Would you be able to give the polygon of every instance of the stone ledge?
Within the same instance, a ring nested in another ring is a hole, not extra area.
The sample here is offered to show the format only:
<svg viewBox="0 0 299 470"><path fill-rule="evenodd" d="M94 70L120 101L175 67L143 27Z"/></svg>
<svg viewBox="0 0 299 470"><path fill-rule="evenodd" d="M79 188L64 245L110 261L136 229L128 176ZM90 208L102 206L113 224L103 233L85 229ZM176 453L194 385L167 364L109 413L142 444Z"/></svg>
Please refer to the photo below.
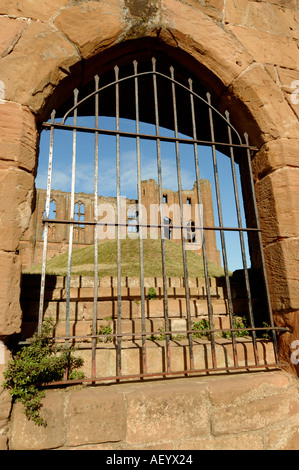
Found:
<svg viewBox="0 0 299 470"><path fill-rule="evenodd" d="M86 449L90 450L153 449L189 450L204 449L247 449L268 450L293 448L299 437L298 423L299 415L299 379L280 371L245 374L232 374L225 376L208 376L167 380L149 381L145 383L124 383L113 385L100 385L92 387L76 387L63 390L47 390L41 411L42 415L48 420L48 426L44 428L37 427L24 416L22 405L16 404L13 408L9 434L9 450L34 449Z"/></svg>

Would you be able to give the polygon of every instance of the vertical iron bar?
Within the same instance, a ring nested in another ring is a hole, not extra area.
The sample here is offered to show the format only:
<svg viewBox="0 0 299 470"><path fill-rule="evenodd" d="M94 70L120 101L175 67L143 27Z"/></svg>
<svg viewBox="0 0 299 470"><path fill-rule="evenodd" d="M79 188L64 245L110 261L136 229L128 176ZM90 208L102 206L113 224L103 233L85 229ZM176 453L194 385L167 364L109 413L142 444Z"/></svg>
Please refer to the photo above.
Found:
<svg viewBox="0 0 299 470"><path fill-rule="evenodd" d="M183 232L183 228L181 228L182 244L183 266L184 272L185 286L186 298L187 320L188 330L191 331L191 323L190 300L190 296L188 274L187 260L187 256L185 242L185 237ZM181 226L184 227L184 214L183 209L182 190L181 175L180 154L179 143L176 139L175 145L176 151L177 176L178 184L179 200L180 210ZM175 137L178 138L177 106L176 108L176 95L174 79L174 68L170 66L170 70L172 82L172 97L173 109L174 127ZM194 369L194 359L193 348L192 333L188 333L189 346L190 358L190 370Z"/></svg>
<svg viewBox="0 0 299 470"><path fill-rule="evenodd" d="M145 332L146 332L145 319L145 303L144 280L144 270L143 247L143 227L138 229L139 235L140 264L140 279L141 301L142 330L142 369L143 373L147 373L146 341L146 337ZM141 166L140 137L136 137L137 163L137 187L138 197L138 219L139 223L143 223L142 201L141 182ZM139 116L139 93L137 71L138 64L137 61L134 61L135 87L135 107L136 131L137 135L140 131Z"/></svg>
<svg viewBox="0 0 299 470"><path fill-rule="evenodd" d="M207 296L208 315L209 319L210 329L214 328L213 323L213 313L211 299L210 287L208 269L207 251L206 247L204 230L202 230L202 242L203 262L205 279ZM197 190L199 209L202 203L200 183L199 165L198 156L198 145L194 142L194 153L196 176ZM192 123L193 131L193 139L197 141L196 121L194 105L193 88L192 81L193 80L189 79L190 96L191 106ZM216 353L214 332L211 332L211 352L212 358L213 368L217 367ZM200 213L199 215L199 221L200 219Z"/></svg>
<svg viewBox="0 0 299 470"><path fill-rule="evenodd" d="M120 186L120 136L118 132L119 130L120 119L119 104L119 67L115 65L114 69L115 73L115 80L116 82L115 87L116 109L116 162L117 184L117 224L118 222L117 231L117 310L118 314L117 321L117 334L121 335L121 227L120 225L121 221ZM122 339L120 335L117 338L117 375L121 375L122 371L121 356L121 347Z"/></svg>
<svg viewBox="0 0 299 470"><path fill-rule="evenodd" d="M254 328L254 317L253 313L251 292L245 251L244 235L242 230L240 230L239 233L243 266L244 270L245 284L247 296L248 306L248 310L250 322L251 327ZM232 176L233 180L234 192L236 207L238 223L238 227L242 229L242 223L240 205L239 194L237 185L237 181L235 167L234 149L230 146L230 153ZM256 337L256 333L253 329L252 334L255 362L257 364L259 364L259 359L257 345ZM228 124L228 133L229 143L232 144L232 137L231 128ZM226 118L228 123L230 123L230 118L229 113L230 112L226 111Z"/></svg>
<svg viewBox="0 0 299 470"><path fill-rule="evenodd" d="M250 150L247 148L247 163L249 175L251 192L253 205L254 214L256 223L256 227L260 230L257 232L258 236L259 249L261 258L262 266L262 271L265 289L266 298L268 314L270 324L274 329L274 321L273 319L271 302L267 277L263 247L262 238L260 228L256 198L252 171ZM279 365L280 362L279 353L277 339L277 334L275 330L272 330L272 334L274 349L276 360ZM249 138L247 133L244 133L246 146L249 146Z"/></svg>
<svg viewBox="0 0 299 470"><path fill-rule="evenodd" d="M225 238L223 230L220 230L221 243L224 268L225 272L226 285L228 300L228 306L231 328L234 328L233 308L232 304L232 300L228 268L227 256L226 249ZM214 144L212 146L212 152L214 173L216 192L217 203L219 222L219 226L223 228L223 222L222 213L220 192L218 170L216 152L216 148ZM209 105L209 118L210 124L211 138L212 142L215 142L214 127L212 111L211 104L211 97L210 93L207 93L207 97ZM234 362L235 366L237 366L238 362L235 332L231 331L232 339L232 343Z"/></svg>
<svg viewBox="0 0 299 470"><path fill-rule="evenodd" d="M71 273L72 255L73 233L73 229L74 225L71 222L69 232L69 245L68 254L67 277L67 281L66 304L66 336L69 336L69 330L70 308L70 283ZM74 219L74 210L75 188L76 159L76 140L77 136L76 129L73 129L73 139L72 162L72 175L71 190L70 213L70 220L73 221ZM74 89L74 106L78 105L77 104L78 100L78 89ZM77 123L77 108L75 106L74 112L74 127ZM66 341L66 345L69 343Z"/></svg>
<svg viewBox="0 0 299 470"><path fill-rule="evenodd" d="M164 305L165 325L166 331L169 331L169 321L168 298L167 280L166 273L166 259L165 246L164 231L162 232L162 220L164 225L163 214L163 206L162 183L161 158L161 151L159 135L159 120L158 97L157 87L156 66L156 59L152 57L153 77L154 100L155 112L156 139L157 153L157 164L158 178L159 200L160 214L161 236L161 243L162 265L163 281L164 301ZM166 334L166 346L167 368L167 372L171 372L171 363L170 342L170 338L169 334Z"/></svg>
<svg viewBox="0 0 299 470"><path fill-rule="evenodd" d="M93 311L93 315L92 334L96 336L97 330L97 319L98 297L98 244L97 229L97 225L95 225L94 230L94 288ZM94 191L94 221L97 222L98 190L98 155L99 147L98 143L99 137L99 133L95 131L95 168ZM92 377L94 378L96 375L96 347L97 339L93 337L92 344ZM99 96L97 92L95 95L95 128L98 129L99 113ZM97 74L95 77L95 91L98 91L99 85L99 77Z"/></svg>
<svg viewBox="0 0 299 470"><path fill-rule="evenodd" d="M40 293L39 308L38 331L39 335L41 333L43 318L44 303L45 283L46 269L47 253L48 231L48 222L45 222L44 235L42 264L41 283ZM51 186L52 174L53 154L54 134L54 129L53 125L50 129L50 139L49 156L48 171L47 188L46 201L45 218L48 219L49 218L50 204ZM56 112L54 109L51 114L51 124L55 123L54 122Z"/></svg>

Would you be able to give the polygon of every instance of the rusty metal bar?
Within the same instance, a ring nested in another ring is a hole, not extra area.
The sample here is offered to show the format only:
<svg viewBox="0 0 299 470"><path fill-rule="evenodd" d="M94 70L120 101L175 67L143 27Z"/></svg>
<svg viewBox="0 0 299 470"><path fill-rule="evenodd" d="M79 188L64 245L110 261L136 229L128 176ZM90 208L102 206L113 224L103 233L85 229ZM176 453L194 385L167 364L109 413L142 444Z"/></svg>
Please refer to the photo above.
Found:
<svg viewBox="0 0 299 470"><path fill-rule="evenodd" d="M145 374L147 371L147 362L146 339L145 312L145 301L144 278L144 270L143 247L143 229L140 230L140 226L139 222L143 220L142 203L141 178L141 160L140 141L140 137L136 136L136 141L137 167L137 180L138 214L139 249L140 253L140 279L141 301L141 308L142 330L143 334L142 339L142 369ZM133 61L135 77L134 81L135 87L135 110L136 130L136 134L139 134L140 123L139 122L139 98L138 75L138 65L137 61Z"/></svg>
<svg viewBox="0 0 299 470"><path fill-rule="evenodd" d="M208 266L207 251L205 239L205 234L203 229L202 231L202 245L203 261L205 280L207 296L208 317L210 326L214 325L213 324L213 313L211 301L210 285L209 278ZM197 143L194 143L194 151L195 167L197 187L198 200L199 208L202 203L201 195L200 180L199 165L198 156L198 150ZM197 141L196 120L194 104L194 98L191 92L190 94L191 114L192 118L193 138ZM214 332L211 332L211 351L213 367L217 367L217 363L215 341ZM191 79L189 79L189 83L190 91L192 92L192 88L193 84ZM199 221L201 215L199 213Z"/></svg>
<svg viewBox="0 0 299 470"><path fill-rule="evenodd" d="M93 309L93 313L92 334L95 335L97 330L97 320L98 298L98 247L97 224L94 227L94 290ZM97 221L98 192L98 178L99 164L98 160L99 154L99 135L97 131L95 134L95 150L94 159L95 165L94 188L94 219L96 223ZM96 340L95 337L92 341L92 377L96 377ZM95 126L97 129L99 122L99 95L97 92L95 95ZM95 77L95 89L98 90L99 84L99 77L97 74Z"/></svg>
<svg viewBox="0 0 299 470"><path fill-rule="evenodd" d="M60 381L44 384L45 386L49 387L49 386L87 383L97 381L95 382L100 382L118 380L116 381L123 380L142 379L146 378L167 376L171 377L180 376L184 376L189 375L194 376L195 374L217 372L232 372L232 367L218 367L216 368L200 368L191 370L187 369L178 371L164 372L159 372L144 374L133 374L129 375L115 376L99 377L95 379L89 379L85 378L77 380ZM257 365L253 365L235 366L233 370L236 371L252 370L263 369L277 369L278 367L277 363L271 363L269 364ZM289 365L286 363L281 363L279 367L286 367Z"/></svg>
<svg viewBox="0 0 299 470"><path fill-rule="evenodd" d="M152 61L153 75L154 105L155 111L156 142L157 148L157 164L158 178L159 200L159 204L161 209L160 214L160 224L162 227L163 215L163 208L162 181L161 158L160 136L159 123L159 115L158 92L157 88L156 65L156 61L153 57ZM168 298L167 289L166 266L166 260L165 245L164 232L161 231L161 243L162 265L163 280L164 298L164 311L166 330L169 330L169 321ZM171 371L171 361L170 340L170 336L166 334L166 349L167 359L166 357L167 372Z"/></svg>
<svg viewBox="0 0 299 470"><path fill-rule="evenodd" d="M244 269L245 285L247 297L248 309L249 318L251 326L254 327L254 319L251 292L246 258L244 236L243 232L239 231L240 242L243 267ZM232 175L236 208L237 213L238 227L242 229L242 222L240 204L236 174L234 154L234 150L231 146L230 151L230 155ZM253 345L255 360L256 364L259 364L259 356L257 346L256 338L256 334L254 330L252 332ZM231 144L232 138L231 130L230 126L227 126L228 132L228 139ZM226 111L226 117L228 122L230 122L230 116L228 111Z"/></svg>
<svg viewBox="0 0 299 470"><path fill-rule="evenodd" d="M186 250L186 246L184 234L182 229L182 249L183 263L185 286L186 298L187 320L188 330L192 329L191 328L191 322L190 299L189 283L188 274L187 257ZM180 209L181 225L185 224L184 223L183 202L182 197L181 168L180 159L180 153L179 144L177 140L175 144L176 150L176 154L177 176L178 185L179 201ZM174 79L174 68L172 66L170 70L172 81L172 96L173 110L174 128L175 136L178 137L177 105L176 107L176 93ZM192 335L188 334L189 345L190 363L190 368L193 369L194 367L194 357L192 339Z"/></svg>
<svg viewBox="0 0 299 470"><path fill-rule="evenodd" d="M203 329L199 331L204 334L209 333L215 333L219 334L223 332L239 332L243 330L250 331L264 331L266 332L271 330L278 332L290 332L290 329L286 327L273 327L269 326L265 327L247 327L242 328L215 328ZM67 340L75 339L84 341L86 339L105 337L113 338L129 336L127 337L142 337L144 332L134 332L124 333L124 332L120 334L114 333L101 334L91 335L93 334L79 335L59 336L52 338L58 340L62 340L69 339ZM193 334L197 332L197 330L178 329L174 331L168 330L163 331L164 334L173 335L179 333L184 333ZM161 330L157 331L151 331L145 332L148 336L161 334Z"/></svg>
<svg viewBox="0 0 299 470"><path fill-rule="evenodd" d="M44 304L45 282L46 271L47 253L48 229L48 222L45 223L44 234L43 252L42 263L41 284L40 291L39 312L38 325L38 332L40 335L42 328L43 316ZM52 174L53 156L54 134L54 128L53 126L56 112L57 111L53 110L51 116L51 125L50 141L49 152L48 175L47 183L46 206L45 212L46 214L46 218L49 218L50 205L51 189Z"/></svg>
<svg viewBox="0 0 299 470"><path fill-rule="evenodd" d="M260 254L262 265L262 271L265 290L266 301L268 313L268 317L270 322L272 333L273 343L275 356L278 363L280 363L279 352L278 348L277 335L275 329L273 329L274 325L271 302L268 283L265 261L264 257L262 239L261 234L261 230L257 231L258 237L258 242ZM250 150L247 150L247 164L249 175L250 185L255 219L257 228L260 229L260 224L258 214L255 192L253 176L252 171ZM247 133L244 134L246 144L250 143L249 142L249 138Z"/></svg>
<svg viewBox="0 0 299 470"><path fill-rule="evenodd" d="M135 78L135 74L121 78L117 77L115 81L104 86L97 91L95 91L83 98L76 106L80 106L82 104L95 94L100 92L108 88L125 81ZM190 92L190 89L181 83L166 75L160 72L159 73L156 68L150 71L139 73L138 76L148 75L152 75L159 76L163 77L169 81L171 81L175 84L180 86L180 88L184 89ZM199 100L208 105L208 107L216 113L220 118L225 120L224 116L210 103L207 102L203 97L192 91L192 94ZM67 118L70 113L74 110L74 106L68 110L63 117L62 121L62 125L64 125ZM241 146L243 146L241 137L235 128L230 124L229 124L234 132L238 136ZM252 150L259 150L255 146ZM155 61L154 57L151 62ZM224 143L223 145L228 145Z"/></svg>
<svg viewBox="0 0 299 470"><path fill-rule="evenodd" d="M225 274L226 286L228 298L228 305L231 328L234 326L233 309L231 291L230 285L228 265L226 247L224 231L220 229L221 244L223 261ZM219 222L220 227L223 227L222 207L221 202L218 169L216 150L215 145L212 145L212 153L215 184L217 205ZM235 366L239 365L238 364L238 358L236 344L236 338L234 333L232 333L233 353ZM209 116L211 137L213 141L215 140L214 133L214 127L213 116L211 107L209 107ZM207 92L207 99L210 106L211 104L211 95Z"/></svg>
<svg viewBox="0 0 299 470"><path fill-rule="evenodd" d="M118 221L117 230L117 298L117 331L119 335L122 329L121 320L121 229L120 225L121 221L121 210L120 206L121 202L120 185L120 137L119 132L120 120L119 97L119 70L118 66L114 66L115 76L115 98L116 106L115 110L116 114L116 172L117 194L117 223ZM117 357L117 374L121 375L122 368L121 355L121 337L118 337L117 342L118 342Z"/></svg>
<svg viewBox="0 0 299 470"><path fill-rule="evenodd" d="M244 227L240 228L232 227L226 227L206 226L194 226L193 228L196 230L201 230L224 231L235 231L240 232L238 231L249 232L261 232L262 230L258 228L250 228ZM177 229L187 229L190 227L187 225L159 224L146 224L142 223L137 225L144 228L150 228L148 227L157 228L168 228L166 227ZM105 223L84 220L80 225L87 225L110 226L114 226L127 227L131 225L128 223L120 223L114 222L116 223L103 222ZM74 222L70 220L58 219L51 219L43 218L42 222L62 224L71 224Z"/></svg>
<svg viewBox="0 0 299 470"><path fill-rule="evenodd" d="M54 123L53 127L58 129L62 129L71 131L74 129L80 132L98 132L99 134L115 136L117 134L122 137L126 137L133 138L139 137L140 139L151 140L156 141L156 135L124 131L118 131L107 129L97 129L94 127L88 127L68 125L60 123ZM190 138L175 137L159 135L159 141L174 142L172 143L178 142L184 144L196 144L209 146L214 145L218 147L230 147L230 144L226 142L211 141L194 139ZM232 146L236 148L254 151L258 151L258 148L253 146L247 146L243 144L237 144L233 143ZM50 129L52 124L45 122L42 124L45 129Z"/></svg>
<svg viewBox="0 0 299 470"><path fill-rule="evenodd" d="M74 128L73 135L72 162L72 174L71 189L70 212L70 220L73 222L70 224L69 235L68 255L67 276L67 281L66 304L66 335L70 334L69 333L70 306L70 283L71 273L72 255L73 233L74 223L73 225L74 217L74 208L75 188L76 166L76 152L77 138L76 131ZM79 92L78 89L74 89L74 101L76 107ZM74 126L77 122L77 108L75 107L74 110Z"/></svg>

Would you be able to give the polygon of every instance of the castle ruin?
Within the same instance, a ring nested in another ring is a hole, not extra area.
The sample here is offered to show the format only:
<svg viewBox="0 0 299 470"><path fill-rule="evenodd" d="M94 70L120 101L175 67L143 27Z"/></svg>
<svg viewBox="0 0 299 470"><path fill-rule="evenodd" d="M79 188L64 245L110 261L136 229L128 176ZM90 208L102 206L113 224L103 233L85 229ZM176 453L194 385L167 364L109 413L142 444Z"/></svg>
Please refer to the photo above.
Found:
<svg viewBox="0 0 299 470"><path fill-rule="evenodd" d="M42 221L45 209L46 190L37 189L35 210L32 216L29 227L20 241L20 254L24 270L42 261L44 225ZM74 249L90 246L94 243L94 228L89 225L84 225L84 221L92 220L94 212L94 195L85 193L77 193L75 199L75 220L81 223L74 224ZM148 227L144 229L144 237L150 236L151 212L159 206L158 186L155 180L142 181L142 202L146 216L142 222ZM186 229L186 241L193 244L190 248L200 255L202 254L201 240L199 229L198 240L195 239L195 229L192 228L195 223L196 217L195 212L198 199L196 182L191 190L183 190L184 205L190 206L190 230ZM49 227L47 259L67 251L68 241L68 226L52 222ZM70 212L70 193L52 189L51 196L53 207L52 218L60 220L67 219ZM210 183L206 180L201 180L201 194L203 209L203 225L212 227L214 223L214 213ZM124 235L133 233L137 230L138 220L138 201L133 199L124 199L126 217L124 222L128 224ZM215 232L209 231L206 236L208 259L220 266L220 253L216 245ZM174 205L179 205L178 192L163 188L163 203L167 208L167 215L173 217L171 210ZM115 197L106 197L98 196L98 205L105 204L111 205L114 210L114 218L112 222L116 222L117 216L117 201ZM180 239L176 239L166 227L164 236L180 244ZM160 220L154 215L153 219L156 223ZM159 230L156 236L162 236ZM102 241L108 238L102 237ZM172 221L168 216L167 220Z"/></svg>

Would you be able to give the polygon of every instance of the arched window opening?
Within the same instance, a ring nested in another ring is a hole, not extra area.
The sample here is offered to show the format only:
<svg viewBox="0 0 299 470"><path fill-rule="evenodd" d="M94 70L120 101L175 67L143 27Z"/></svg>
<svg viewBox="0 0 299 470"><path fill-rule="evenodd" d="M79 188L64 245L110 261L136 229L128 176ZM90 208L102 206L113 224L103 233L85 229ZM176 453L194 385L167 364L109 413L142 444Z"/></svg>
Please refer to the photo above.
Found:
<svg viewBox="0 0 299 470"><path fill-rule="evenodd" d="M196 241L195 229L195 225L194 221L190 221L190 219L187 223L187 241L190 243L195 243Z"/></svg>
<svg viewBox="0 0 299 470"><path fill-rule="evenodd" d="M131 234L138 233L139 229L138 226L138 213L135 206L131 206L128 208L127 215L127 230L128 234Z"/></svg>
<svg viewBox="0 0 299 470"><path fill-rule="evenodd" d="M75 203L75 215L74 220L80 222L84 221L85 215L85 211L83 202L79 201ZM84 227L84 224L77 224L78 226L83 227Z"/></svg>
<svg viewBox="0 0 299 470"><path fill-rule="evenodd" d="M83 202L79 200L79 201L75 203L74 210L74 220L79 222L83 222L85 218L85 210ZM77 243L84 243L84 230L85 226L83 223L79 223L74 225L74 242Z"/></svg>
<svg viewBox="0 0 299 470"><path fill-rule="evenodd" d="M277 330L274 326L266 276L251 168L251 155L257 150L249 144L248 135L240 136L227 113L221 114L213 104L211 95L179 64L174 64L163 58L136 61L95 76L93 81L79 90L74 90L72 101L67 100L43 126L48 136L49 161L47 171L41 162L37 180L47 192L47 202L51 201L53 188L60 193L62 202L57 219L50 210L44 216L45 233L42 266L41 296L39 304L39 330L45 316L44 298L47 273L57 269L65 278L66 294L64 323L66 327L61 339L69 341L72 318L71 276L80 276L80 293L89 305L91 331L83 335L90 340L89 348L92 356L90 376L92 380L106 380L110 377L100 353L109 349L110 359L115 365L113 376L116 380L143 377L193 373L269 367L278 365ZM60 239L62 254L49 260L46 255L52 221L63 227ZM162 352L161 360L150 362L149 347L154 348L157 341L163 341L163 346L155 352ZM136 360L131 368L126 355L131 339L137 352ZM92 233L84 249L73 246L87 229ZM103 333L101 318L111 318L110 330ZM263 353L265 332L269 338L270 352ZM74 342L82 341L83 334L74 334ZM90 297L90 284L95 288ZM72 326L82 333L77 323Z"/></svg>
<svg viewBox="0 0 299 470"><path fill-rule="evenodd" d="M166 217L165 216L163 220L164 222L164 238L171 240L172 238L172 228L171 226L172 222L170 218Z"/></svg>

